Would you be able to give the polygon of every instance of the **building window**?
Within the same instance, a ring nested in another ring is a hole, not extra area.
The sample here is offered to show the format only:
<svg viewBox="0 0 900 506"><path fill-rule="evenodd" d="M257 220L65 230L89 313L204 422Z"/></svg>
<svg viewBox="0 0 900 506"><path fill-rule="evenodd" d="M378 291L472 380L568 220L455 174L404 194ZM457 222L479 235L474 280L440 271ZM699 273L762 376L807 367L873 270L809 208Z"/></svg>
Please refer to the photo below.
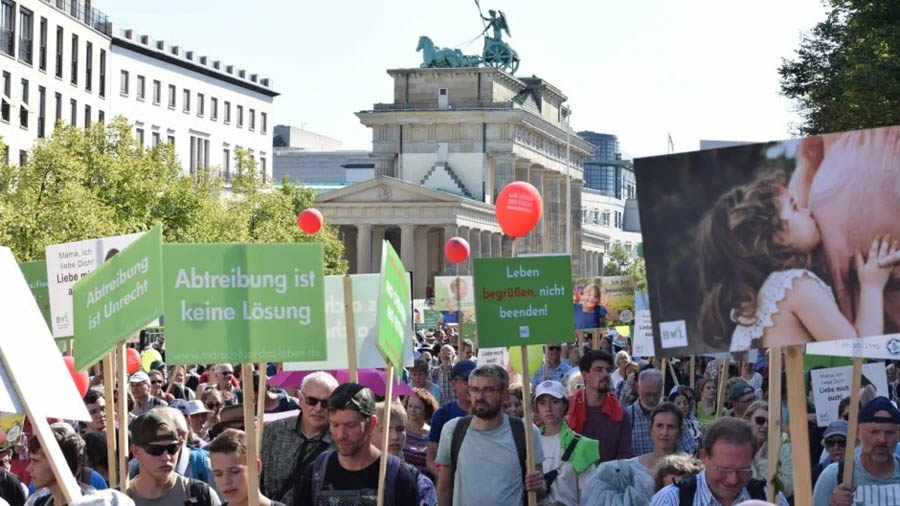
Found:
<svg viewBox="0 0 900 506"><path fill-rule="evenodd" d="M46 72L47 54L48 26L46 17L41 17L40 25L39 54L39 69Z"/></svg>
<svg viewBox="0 0 900 506"><path fill-rule="evenodd" d="M98 123L102 124L100 125L105 125L105 116L104 111L100 110L98 110Z"/></svg>
<svg viewBox="0 0 900 506"><path fill-rule="evenodd" d="M267 168L266 159L265 157L261 155L259 160L260 172L263 184L264 183L266 183L267 179Z"/></svg>
<svg viewBox="0 0 900 506"><path fill-rule="evenodd" d="M222 160L223 174L225 184L231 184L231 180L230 161L231 163L230 155L230 151L228 148L224 148L223 151L223 162Z"/></svg>
<svg viewBox="0 0 900 506"><path fill-rule="evenodd" d="M191 94L190 90L184 88L183 93L183 112L188 113L190 112L190 106Z"/></svg>
<svg viewBox="0 0 900 506"><path fill-rule="evenodd" d="M152 143L152 147L155 147L154 148L158 146L160 142L160 133L155 131L151 133Z"/></svg>
<svg viewBox="0 0 900 506"><path fill-rule="evenodd" d="M144 129L140 128L136 128L135 131L135 137L139 146L143 149L144 143Z"/></svg>
<svg viewBox="0 0 900 506"><path fill-rule="evenodd" d="M77 101L74 99L70 99L70 125L77 126Z"/></svg>
<svg viewBox="0 0 900 506"><path fill-rule="evenodd" d="M203 117L205 113L205 98L204 94L200 93L198 93L198 99L197 103L198 107L198 113L197 113L199 117Z"/></svg>
<svg viewBox="0 0 900 506"><path fill-rule="evenodd" d="M243 127L243 106L241 105L237 105L237 125L238 129Z"/></svg>
<svg viewBox="0 0 900 506"><path fill-rule="evenodd" d="M0 3L0 51L10 56L14 56L15 24L15 4L8 0L3 0Z"/></svg>
<svg viewBox="0 0 900 506"><path fill-rule="evenodd" d="M20 28L19 43L19 59L30 66L33 61L33 15L31 11L25 8L20 6L19 13Z"/></svg>
<svg viewBox="0 0 900 506"><path fill-rule="evenodd" d="M19 150L19 166L20 166L24 167L27 163L27 151L23 150Z"/></svg>
<svg viewBox="0 0 900 506"><path fill-rule="evenodd" d="M137 99L142 101L145 100L145 77L141 75L137 75Z"/></svg>
<svg viewBox="0 0 900 506"><path fill-rule="evenodd" d="M129 92L129 72L125 70L121 70L120 77L120 94L123 96L128 96Z"/></svg>
<svg viewBox="0 0 900 506"><path fill-rule="evenodd" d="M55 122L61 122L63 115L63 109L62 111L63 104L62 97L61 93L55 93L54 97L55 101L55 111L56 109Z"/></svg>
<svg viewBox="0 0 900 506"><path fill-rule="evenodd" d="M176 105L176 89L175 85L169 85L168 88L169 91L168 96L168 107L171 109L175 109Z"/></svg>
<svg viewBox="0 0 900 506"><path fill-rule="evenodd" d="M84 128L86 129L90 128L91 124L91 106L87 104L86 104L84 108Z"/></svg>
<svg viewBox="0 0 900 506"><path fill-rule="evenodd" d="M73 85L77 85L78 67L78 37L76 34L72 34L71 59L72 57L71 68L71 82Z"/></svg>
<svg viewBox="0 0 900 506"><path fill-rule="evenodd" d="M175 137L171 135L169 135L168 137L167 135L167 140L168 144L174 148L175 146Z"/></svg>
<svg viewBox="0 0 900 506"><path fill-rule="evenodd" d="M604 226L609 226L610 224L610 212L606 209L602 214L602 218L600 224Z"/></svg>
<svg viewBox="0 0 900 506"><path fill-rule="evenodd" d="M0 118L4 122L8 123L10 121L11 93L11 74L6 71L2 71L2 89L3 95L0 99Z"/></svg>
<svg viewBox="0 0 900 506"><path fill-rule="evenodd" d="M191 148L190 169L190 174L194 174L201 170L208 170L209 152L209 142L208 138L192 136L190 138Z"/></svg>
<svg viewBox="0 0 900 506"><path fill-rule="evenodd" d="M20 127L28 129L28 121L29 111L27 106L29 102L29 83L27 79L22 79L21 81L22 95L21 99L22 103L19 108L20 110Z"/></svg>
<svg viewBox="0 0 900 506"><path fill-rule="evenodd" d="M43 86L39 86L39 93L38 116L38 131L37 133L39 138L43 138L45 135L45 124L46 120L45 116L46 112L46 88Z"/></svg>
<svg viewBox="0 0 900 506"><path fill-rule="evenodd" d="M92 74L93 46L91 42L86 42L85 75L85 88L89 93L92 89Z"/></svg>
<svg viewBox="0 0 900 506"><path fill-rule="evenodd" d="M224 122L225 124L229 124L231 119L231 106L230 102L226 101L224 103Z"/></svg>
<svg viewBox="0 0 900 506"><path fill-rule="evenodd" d="M158 80L153 80L153 105L159 105L161 101L161 82Z"/></svg>
<svg viewBox="0 0 900 506"><path fill-rule="evenodd" d="M104 98L105 94L106 68L106 52L104 49L100 49L100 68L99 77L100 81L99 96Z"/></svg>
<svg viewBox="0 0 900 506"><path fill-rule="evenodd" d="M255 111L252 107L249 110L249 128L250 132L255 130Z"/></svg>
<svg viewBox="0 0 900 506"><path fill-rule="evenodd" d="M263 112L260 113L261 119L261 133L266 135L267 131L267 113Z"/></svg>
<svg viewBox="0 0 900 506"><path fill-rule="evenodd" d="M211 97L211 103L210 101L211 106L210 117L211 120L215 121L217 120L218 110L218 99L214 97Z"/></svg>
<svg viewBox="0 0 900 506"><path fill-rule="evenodd" d="M64 32L62 26L57 26L56 31L56 51L55 72L55 76L60 79L64 78L63 77L63 42Z"/></svg>

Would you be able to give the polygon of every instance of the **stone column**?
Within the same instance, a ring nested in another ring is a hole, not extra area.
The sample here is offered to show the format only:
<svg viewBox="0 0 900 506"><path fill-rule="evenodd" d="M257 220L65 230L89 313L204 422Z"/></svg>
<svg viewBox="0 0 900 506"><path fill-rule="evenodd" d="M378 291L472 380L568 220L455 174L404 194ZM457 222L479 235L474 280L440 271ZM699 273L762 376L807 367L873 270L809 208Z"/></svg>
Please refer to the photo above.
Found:
<svg viewBox="0 0 900 506"><path fill-rule="evenodd" d="M370 157L374 160L375 166L374 172L376 177L379 176L383 176L396 177L395 164L396 155L392 154L371 154Z"/></svg>
<svg viewBox="0 0 900 506"><path fill-rule="evenodd" d="M470 252L469 256L466 261L458 263L458 271L454 270L454 272L458 272L460 276L465 275L469 275L471 272L470 268L471 264L471 251L472 247L470 237L470 228L466 227L460 226L457 231L457 236L465 240L469 243L470 247Z"/></svg>
<svg viewBox="0 0 900 506"><path fill-rule="evenodd" d="M544 252L544 239L546 236L547 212L546 201L544 204L544 215L534 229L529 235L531 253L540 253ZM535 187L540 195L544 198L544 194L543 175L545 171L542 167L535 165L530 168L529 175L529 183Z"/></svg>
<svg viewBox="0 0 900 506"><path fill-rule="evenodd" d="M477 229L471 229L469 235L469 242L471 251L469 261L469 273L474 275L474 260L482 257L482 246L481 242L482 232Z"/></svg>
<svg viewBox="0 0 900 506"><path fill-rule="evenodd" d="M440 244L441 257L443 258L443 275L448 276L456 274L455 264L447 259L443 252L447 241L451 238L458 235L458 229L456 224L448 224L444 226L444 235L443 240Z"/></svg>
<svg viewBox="0 0 900 506"><path fill-rule="evenodd" d="M511 153L499 154L493 155L494 165L494 175L493 202L496 202L497 196L504 187L515 180L516 172L515 167L516 155Z"/></svg>
<svg viewBox="0 0 900 506"><path fill-rule="evenodd" d="M561 231L562 227L560 217L564 215L565 211L560 185L562 178L554 172L549 171L545 171L543 175L543 193L544 215L543 220L545 221L543 241L543 249L544 253L560 253L564 252L565 243L560 241L562 236Z"/></svg>
<svg viewBox="0 0 900 506"><path fill-rule="evenodd" d="M480 233L481 237L481 258L492 258L492 233L488 231L483 231Z"/></svg>
<svg viewBox="0 0 900 506"><path fill-rule="evenodd" d="M424 298L429 275L428 262L428 229L423 227L416 227L414 234L414 245L415 255L413 283L413 288L414 298Z"/></svg>
<svg viewBox="0 0 900 506"><path fill-rule="evenodd" d="M565 231L571 235L571 251L573 262L573 273L577 266L577 252L581 251L582 241L582 217L581 208L582 204L581 200L582 182L573 179L571 183L571 230Z"/></svg>
<svg viewBox="0 0 900 506"><path fill-rule="evenodd" d="M372 226L368 224L357 225L357 273L367 273L371 272L371 236Z"/></svg>
<svg viewBox="0 0 900 506"><path fill-rule="evenodd" d="M384 226L374 226L372 233L372 263L370 272L379 273L381 268L381 254L386 230Z"/></svg>
<svg viewBox="0 0 900 506"><path fill-rule="evenodd" d="M504 235L500 233L493 233L491 237L492 249L492 257L497 258L502 256L502 240Z"/></svg>
<svg viewBox="0 0 900 506"><path fill-rule="evenodd" d="M403 264L406 269L415 273L415 245L414 243L415 225L411 224L404 224L400 226L401 234L401 249L400 253Z"/></svg>

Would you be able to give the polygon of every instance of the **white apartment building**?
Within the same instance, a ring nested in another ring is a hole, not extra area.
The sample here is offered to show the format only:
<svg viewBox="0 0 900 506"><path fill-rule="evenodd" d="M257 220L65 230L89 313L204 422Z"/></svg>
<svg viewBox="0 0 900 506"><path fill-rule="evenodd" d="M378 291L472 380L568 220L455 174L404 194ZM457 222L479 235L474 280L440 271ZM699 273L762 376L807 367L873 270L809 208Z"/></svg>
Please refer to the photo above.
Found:
<svg viewBox="0 0 900 506"><path fill-rule="evenodd" d="M57 121L84 127L96 121L103 122L110 118L108 69L110 65L110 25L105 15L92 7L88 1L52 0L0 0L0 134L7 146L7 152L1 154L9 163L22 164L36 139L51 135Z"/></svg>
<svg viewBox="0 0 900 506"><path fill-rule="evenodd" d="M82 127L123 115L132 124L136 139L148 148L160 142L172 142L186 174L216 166L221 168L227 183L231 176L235 148L240 147L250 151L267 181L272 177L272 152L273 100L277 95L270 80L188 50L114 27L104 14L91 7L91 0L0 0L0 134L9 148L4 155L9 163L22 164L37 139L51 134L57 121Z"/></svg>
<svg viewBox="0 0 900 506"><path fill-rule="evenodd" d="M267 182L272 178L272 155L273 99L279 94L272 89L270 80L190 50L142 35L138 35L129 29L119 31L113 26L111 46L110 87L111 110L117 115L124 115L133 125L135 138L149 148L161 142L172 142L186 172L190 173L216 166L220 167L227 184L233 171L234 148L240 147L251 152Z"/></svg>

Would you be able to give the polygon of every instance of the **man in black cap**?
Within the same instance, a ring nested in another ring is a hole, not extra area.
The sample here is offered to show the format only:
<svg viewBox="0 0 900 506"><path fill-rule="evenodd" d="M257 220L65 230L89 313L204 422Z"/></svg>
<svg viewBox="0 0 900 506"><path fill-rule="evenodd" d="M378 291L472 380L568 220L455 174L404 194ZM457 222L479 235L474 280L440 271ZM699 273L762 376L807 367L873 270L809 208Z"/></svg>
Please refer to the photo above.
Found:
<svg viewBox="0 0 900 506"><path fill-rule="evenodd" d="M753 387L743 380L738 380L729 388L729 399L732 405L732 409L728 412L728 416L732 416L742 418L750 404L757 400L757 396Z"/></svg>
<svg viewBox="0 0 900 506"><path fill-rule="evenodd" d="M452 366L450 377L450 384L457 398L440 407L434 414L431 421L428 446L426 452L426 466L436 477L439 473L435 462L443 426L452 419L468 415L471 406L468 388L468 381L470 373L475 369L477 364L470 360L461 360Z"/></svg>
<svg viewBox="0 0 900 506"><path fill-rule="evenodd" d="M337 445L337 450L329 450L319 455L313 464L307 468L293 497L295 504L375 504L378 487L380 451L371 441L377 431L376 400L371 390L356 383L344 383L334 390L329 400L329 430ZM401 460L391 455L386 455L388 461L385 481L384 506L418 505L417 486L415 480Z"/></svg>
<svg viewBox="0 0 900 506"><path fill-rule="evenodd" d="M204 482L177 475L175 469L181 447L175 422L163 413L155 410L137 417L131 424L132 439L131 450L139 464L140 472L130 484L127 493L137 506L183 506L188 503L197 506L220 506L219 496Z"/></svg>
<svg viewBox="0 0 900 506"><path fill-rule="evenodd" d="M843 506L876 504L889 506L900 504L900 457L894 454L900 435L900 411L887 397L876 397L864 406L859 413L857 434L860 441L861 453L855 457L852 484L838 484L843 478L843 462L837 462L830 465L823 471L816 482L813 497L813 506Z"/></svg>

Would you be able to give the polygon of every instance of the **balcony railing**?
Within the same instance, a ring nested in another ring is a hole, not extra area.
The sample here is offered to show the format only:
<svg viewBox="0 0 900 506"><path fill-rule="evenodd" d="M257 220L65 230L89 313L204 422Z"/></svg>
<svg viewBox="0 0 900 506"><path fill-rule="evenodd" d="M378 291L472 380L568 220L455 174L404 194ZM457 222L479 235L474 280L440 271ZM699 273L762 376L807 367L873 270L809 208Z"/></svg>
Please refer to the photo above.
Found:
<svg viewBox="0 0 900 506"><path fill-rule="evenodd" d="M112 36L111 24L107 15L98 9L91 7L89 1L79 0L44 0L47 4L55 4L58 9L68 14L73 18L102 33L108 36Z"/></svg>
<svg viewBox="0 0 900 506"><path fill-rule="evenodd" d="M33 48L32 39L28 38L20 37L19 40L19 59L23 61L28 64L31 64L33 60Z"/></svg>
<svg viewBox="0 0 900 506"><path fill-rule="evenodd" d="M14 51L14 32L5 28L0 28L0 51L9 55L13 57Z"/></svg>

